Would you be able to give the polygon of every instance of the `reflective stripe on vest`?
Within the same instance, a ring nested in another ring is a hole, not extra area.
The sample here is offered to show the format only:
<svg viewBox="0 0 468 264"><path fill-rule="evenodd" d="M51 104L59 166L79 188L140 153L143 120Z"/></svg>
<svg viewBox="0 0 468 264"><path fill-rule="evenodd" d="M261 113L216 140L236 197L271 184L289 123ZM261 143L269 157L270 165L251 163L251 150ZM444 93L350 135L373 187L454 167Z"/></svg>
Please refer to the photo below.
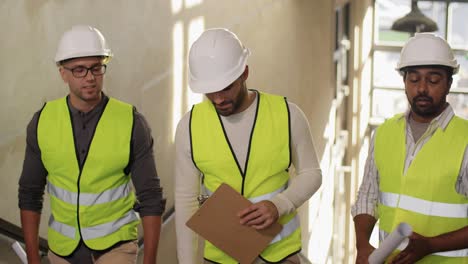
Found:
<svg viewBox="0 0 468 264"><path fill-rule="evenodd" d="M282 229L280 233L274 237L272 241L269 243L271 244L275 243L279 241L283 238L287 237L293 233L296 229L300 227L300 223L298 215L296 214L288 223L284 224ZM287 185L285 185L273 192L259 196L247 199L253 203L256 203L264 200L268 200L272 198L286 189ZM206 190L207 194L211 196L213 193L207 189L203 186Z"/></svg>
<svg viewBox="0 0 468 264"><path fill-rule="evenodd" d="M41 151L41 159L49 174L47 179L48 183L47 190L50 195L51 210L53 217L49 220L48 237L49 248L59 255L64 256L71 254L81 240L88 247L95 250L104 250L120 241L137 239L138 235L137 229L138 223L138 218L133 210L135 198L130 186L130 175L124 173L130 159L131 141L133 122L133 106L111 98L105 105L92 136L84 163L80 164L77 156L72 119L66 98L62 98L47 103L41 111L37 127L38 144Z"/></svg>
<svg viewBox="0 0 468 264"><path fill-rule="evenodd" d="M268 200L272 199L272 198L286 189L286 185L283 185L283 186L275 191L274 191L270 193L255 197L252 197L247 200L251 201L252 203L256 203L264 200Z"/></svg>
<svg viewBox="0 0 468 264"><path fill-rule="evenodd" d="M76 229L72 226L67 225L56 221L53 216L53 214L51 214L49 218L49 223L48 221L49 228L51 228L61 234L72 239L75 239L75 235Z"/></svg>
<svg viewBox="0 0 468 264"><path fill-rule="evenodd" d="M283 185L283 186L276 190L270 193L265 194L260 196L248 198L248 200L252 202L252 203L256 203L263 200L268 200L272 198L286 189L286 185ZM211 196L213 193L204 186L201 188L204 188L209 196Z"/></svg>
<svg viewBox="0 0 468 264"><path fill-rule="evenodd" d="M269 243L271 244L275 243L286 237L290 236L294 231L300 227L299 215L298 217L297 213L288 223L284 224L282 229L280 233L274 237L272 241Z"/></svg>
<svg viewBox="0 0 468 264"><path fill-rule="evenodd" d="M139 220L139 218L135 211L131 210L121 218L114 221L103 224L90 227L81 228L82 239L87 240L106 236L113 233L126 224ZM59 222L55 220L51 213L49 220L49 227L62 234L63 235L73 239L75 238L76 229L72 226L67 225Z"/></svg>
<svg viewBox="0 0 468 264"><path fill-rule="evenodd" d="M378 128L375 134L375 141L374 158L380 178L379 191L390 195L380 195L378 208L380 220L380 228L390 233L401 222L405 222L411 225L414 231L424 236L435 236L457 230L468 225L467 209L468 198L456 192L455 187L468 141L466 131L468 131L468 122L454 116L445 128L437 128L429 139L412 159L411 163L405 172L405 160L410 153L406 153L406 119L400 115L388 120Z"/></svg>
<svg viewBox="0 0 468 264"><path fill-rule="evenodd" d="M468 201L467 197L456 192L455 187L468 141L466 131L468 131L468 122L454 116L445 128L437 128L426 143L421 148L415 156L407 157L406 142L407 122L403 116L397 116L388 120L376 130L374 156L376 167L380 176L378 213L380 218L379 229L387 233L391 233L399 223L404 222L410 224L414 232L427 237L432 237L458 230L468 225L467 209ZM420 260L421 263L464 263L468 260L466 252L456 250L448 252L440 252L427 256ZM406 158L412 158L411 163L405 172L405 164ZM399 250L403 249L407 244L402 244ZM380 232L382 238L385 233ZM393 254L397 254L398 249Z"/></svg>
<svg viewBox="0 0 468 264"><path fill-rule="evenodd" d="M457 204L434 202L421 199L405 195L401 195L393 193L380 192L380 200L383 205L394 208L400 208L411 211L426 215L433 216L447 217L456 218L468 218L468 204Z"/></svg>
<svg viewBox="0 0 468 264"><path fill-rule="evenodd" d="M443 257L467 257L468 255L468 248L464 249L456 250L440 252L433 253L430 255L435 255ZM404 239L400 244L397 248L398 248L398 250L402 251L407 247L408 243L408 239ZM388 233L382 230L379 230L380 243L381 241L389 235Z"/></svg>
<svg viewBox="0 0 468 264"><path fill-rule="evenodd" d="M131 194L129 182L115 188L104 191L105 192L95 194L91 193L80 193L79 196L80 201L79 202L80 205L88 206L92 205L101 204L117 200L126 197ZM77 204L78 194L53 185L52 183L48 181L48 190L49 194L54 196L63 201L67 203L75 205Z"/></svg>
<svg viewBox="0 0 468 264"><path fill-rule="evenodd" d="M213 192L223 183L228 184L243 196L254 202L271 198L275 193L283 190L289 179L288 169L291 163L291 154L290 121L288 103L284 97L257 92L257 100L254 122L250 132L250 138L244 167L240 165L225 131L222 120L211 102L207 101L196 105L192 109L189 122L192 157L194 163L204 176L205 189ZM278 241L269 245L261 254L262 258L270 262L278 262L301 249L300 227L295 212L280 217L278 222L286 227L282 235L278 237ZM205 258L218 263L237 263L230 257L207 241L205 245Z"/></svg>

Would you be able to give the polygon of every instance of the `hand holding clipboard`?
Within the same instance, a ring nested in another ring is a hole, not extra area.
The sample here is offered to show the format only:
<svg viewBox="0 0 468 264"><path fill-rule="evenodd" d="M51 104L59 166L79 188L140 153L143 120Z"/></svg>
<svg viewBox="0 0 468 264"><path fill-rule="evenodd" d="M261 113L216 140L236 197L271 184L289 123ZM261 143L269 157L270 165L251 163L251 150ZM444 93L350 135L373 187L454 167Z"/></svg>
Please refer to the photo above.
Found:
<svg viewBox="0 0 468 264"><path fill-rule="evenodd" d="M251 264L257 257L269 244L278 233L283 229L279 223L275 223L265 229L259 230L240 224L238 215L238 212L252 204L252 203L227 184L221 184L211 197L207 199L199 209L187 222L187 226L204 238L233 258L243 264Z"/></svg>

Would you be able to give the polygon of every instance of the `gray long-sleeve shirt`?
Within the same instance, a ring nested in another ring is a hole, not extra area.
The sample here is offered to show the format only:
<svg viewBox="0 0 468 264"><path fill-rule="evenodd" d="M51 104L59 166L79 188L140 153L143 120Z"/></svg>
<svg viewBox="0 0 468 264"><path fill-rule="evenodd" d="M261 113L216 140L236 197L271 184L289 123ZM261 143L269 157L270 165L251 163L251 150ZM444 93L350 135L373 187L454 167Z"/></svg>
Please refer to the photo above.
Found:
<svg viewBox="0 0 468 264"><path fill-rule="evenodd" d="M130 161L128 166L126 172L131 174L131 178L135 189L138 202L135 209L139 212L141 217L152 215L162 215L165 207L165 200L163 197L159 179L157 175L153 152L153 141L150 128L142 114L140 114L134 107L134 123L131 140L131 146ZM34 115L27 128L26 150L22 173L19 182L19 209L35 211L40 213L42 209L44 190L48 173L41 159L41 154L37 139L37 127L40 111L37 111ZM81 165L89 149L91 139L100 117L109 98L103 94L103 98L99 104L89 112L85 113L72 107L67 97L67 102L70 110L75 138L76 150Z"/></svg>

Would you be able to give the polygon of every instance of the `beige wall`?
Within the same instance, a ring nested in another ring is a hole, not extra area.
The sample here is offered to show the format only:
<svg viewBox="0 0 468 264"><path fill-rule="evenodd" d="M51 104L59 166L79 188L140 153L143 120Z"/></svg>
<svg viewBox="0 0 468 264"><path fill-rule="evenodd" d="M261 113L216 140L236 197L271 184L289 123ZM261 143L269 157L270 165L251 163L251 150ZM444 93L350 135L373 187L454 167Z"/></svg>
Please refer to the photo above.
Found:
<svg viewBox="0 0 468 264"><path fill-rule="evenodd" d="M170 208L173 204L173 128L180 115L190 108L187 97L185 58L190 37L190 21L201 21L205 28L216 27L228 27L237 33L252 53L249 63L250 67L249 87L286 96L301 107L307 115L320 159L324 152L326 141L323 134L328 121L334 92L332 59L334 28L333 0L238 0L234 1L196 0L140 0L136 1L114 0L89 1L19 0L4 0L0 5L0 59L0 79L2 83L0 91L0 120L3 124L0 129L0 192L2 196L0 203L0 217L19 225L19 215L17 207L17 182L21 171L24 154L26 126L35 111L39 110L45 101L66 95L67 88L60 79L53 61L58 40L61 34L75 24L88 24L96 26L103 32L115 54L106 74L105 91L110 95L133 104L145 115L151 127L155 143L156 164ZM163 232L161 244L174 244L174 232ZM175 35L174 28L181 30L182 42L174 44ZM41 236L46 236L46 216L42 219ZM192 7L186 6L191 2L200 2ZM47 207L43 215L49 215ZM172 253L165 258L174 258ZM306 243L308 233L304 231ZM178 54L178 61L172 54Z"/></svg>

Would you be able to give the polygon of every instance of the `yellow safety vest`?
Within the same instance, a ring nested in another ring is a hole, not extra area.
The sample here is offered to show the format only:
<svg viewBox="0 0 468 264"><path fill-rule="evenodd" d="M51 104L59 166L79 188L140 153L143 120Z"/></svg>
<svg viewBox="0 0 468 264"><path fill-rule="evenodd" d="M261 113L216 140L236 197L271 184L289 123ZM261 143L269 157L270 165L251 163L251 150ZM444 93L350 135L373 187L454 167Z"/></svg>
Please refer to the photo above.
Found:
<svg viewBox="0 0 468 264"><path fill-rule="evenodd" d="M130 176L124 173L124 169L128 165L130 156L130 147L133 119L133 107L120 101L110 98L97 125L84 163L81 170L78 162L71 119L66 97L46 103L42 110L38 122L37 135L42 161L48 173L48 191L50 195L51 209L52 213L49 220L48 241L50 249L55 253L62 256L66 256L74 252L81 238L89 248L96 250L106 249L120 241L137 239L137 226L139 222L139 217L133 209L135 197L130 185Z"/></svg>
<svg viewBox="0 0 468 264"><path fill-rule="evenodd" d="M263 200L268 200L286 188L289 178L288 169L291 163L289 112L286 100L282 97L259 92L255 121L251 135L249 150L244 172L242 172L225 132L221 121L212 103L208 101L203 102L194 106L191 112L190 131L192 155L195 166L204 174L204 186L210 192L214 192L221 183L226 183L254 203ZM280 217L279 222L284 226L282 231L261 254L261 257L270 262L277 262L301 250L301 240L299 220L296 212ZM237 263L236 261L207 241L205 247L205 259L219 263Z"/></svg>
<svg viewBox="0 0 468 264"><path fill-rule="evenodd" d="M380 220L380 227L382 235L391 233L400 222L405 222L411 225L414 232L430 237L460 229L468 225L468 198L455 192L455 186L460 170L468 140L468 122L455 116L445 129L438 128L414 158L405 175L404 170L406 147L406 119L399 114L387 121L377 129L375 141L375 161L380 177L380 194L378 208ZM468 249L433 253L417 263L468 263ZM405 248L399 248L400 252Z"/></svg>

